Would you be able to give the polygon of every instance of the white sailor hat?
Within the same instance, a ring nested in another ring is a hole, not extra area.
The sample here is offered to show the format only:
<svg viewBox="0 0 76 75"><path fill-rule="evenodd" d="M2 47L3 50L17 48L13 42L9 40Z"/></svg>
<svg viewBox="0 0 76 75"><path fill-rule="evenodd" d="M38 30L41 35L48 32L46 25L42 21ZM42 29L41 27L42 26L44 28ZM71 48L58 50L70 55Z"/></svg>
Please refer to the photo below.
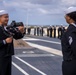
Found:
<svg viewBox="0 0 76 75"><path fill-rule="evenodd" d="M5 10L0 10L0 15L8 14L9 13Z"/></svg>
<svg viewBox="0 0 76 75"><path fill-rule="evenodd" d="M66 9L65 14L68 14L72 12L76 11L76 7L68 7L70 8Z"/></svg>

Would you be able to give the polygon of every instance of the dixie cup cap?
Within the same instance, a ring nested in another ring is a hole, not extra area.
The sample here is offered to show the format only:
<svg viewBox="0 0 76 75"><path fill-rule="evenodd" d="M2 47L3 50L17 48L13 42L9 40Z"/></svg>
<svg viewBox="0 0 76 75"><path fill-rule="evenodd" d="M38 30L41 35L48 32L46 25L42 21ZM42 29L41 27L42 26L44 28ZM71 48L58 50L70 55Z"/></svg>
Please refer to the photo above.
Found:
<svg viewBox="0 0 76 75"><path fill-rule="evenodd" d="M0 10L0 15L8 14L9 13L5 10Z"/></svg>
<svg viewBox="0 0 76 75"><path fill-rule="evenodd" d="M76 11L76 7L70 7L65 10L65 14L70 14L68 13L75 12Z"/></svg>

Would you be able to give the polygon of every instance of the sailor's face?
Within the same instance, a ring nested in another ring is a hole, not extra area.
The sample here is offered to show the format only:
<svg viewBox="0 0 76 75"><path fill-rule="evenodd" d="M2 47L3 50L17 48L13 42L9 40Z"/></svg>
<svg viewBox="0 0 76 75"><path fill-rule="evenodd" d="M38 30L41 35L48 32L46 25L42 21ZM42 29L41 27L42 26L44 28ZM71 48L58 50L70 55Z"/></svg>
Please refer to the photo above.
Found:
<svg viewBox="0 0 76 75"><path fill-rule="evenodd" d="M68 24L70 23L71 18L67 15L65 15L65 19Z"/></svg>
<svg viewBox="0 0 76 75"><path fill-rule="evenodd" d="M5 15L0 16L0 23L4 24L2 25L7 25L9 20L9 18L8 14L3 14Z"/></svg>

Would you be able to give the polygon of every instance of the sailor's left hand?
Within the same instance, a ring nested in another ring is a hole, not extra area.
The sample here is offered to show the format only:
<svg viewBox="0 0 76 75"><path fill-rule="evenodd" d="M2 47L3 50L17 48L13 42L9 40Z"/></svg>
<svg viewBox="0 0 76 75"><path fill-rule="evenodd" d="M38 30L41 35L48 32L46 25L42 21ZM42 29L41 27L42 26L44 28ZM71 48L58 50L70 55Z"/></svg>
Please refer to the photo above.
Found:
<svg viewBox="0 0 76 75"><path fill-rule="evenodd" d="M19 26L18 29L21 33L24 33L24 26Z"/></svg>

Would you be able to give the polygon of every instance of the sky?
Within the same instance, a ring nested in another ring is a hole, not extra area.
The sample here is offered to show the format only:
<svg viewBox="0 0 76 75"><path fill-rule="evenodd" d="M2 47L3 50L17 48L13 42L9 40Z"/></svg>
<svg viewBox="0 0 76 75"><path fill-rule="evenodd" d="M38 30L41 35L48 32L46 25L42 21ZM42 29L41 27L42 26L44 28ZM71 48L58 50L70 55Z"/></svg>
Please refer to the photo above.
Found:
<svg viewBox="0 0 76 75"><path fill-rule="evenodd" d="M13 20L14 20L18 22L22 22L21 21L26 25L63 25L61 24L65 25L67 24L64 18L65 12L64 12L67 8L72 6L76 6L76 0L0 0L0 10L3 10L4 9L8 11L9 13L9 25L12 21Z"/></svg>

